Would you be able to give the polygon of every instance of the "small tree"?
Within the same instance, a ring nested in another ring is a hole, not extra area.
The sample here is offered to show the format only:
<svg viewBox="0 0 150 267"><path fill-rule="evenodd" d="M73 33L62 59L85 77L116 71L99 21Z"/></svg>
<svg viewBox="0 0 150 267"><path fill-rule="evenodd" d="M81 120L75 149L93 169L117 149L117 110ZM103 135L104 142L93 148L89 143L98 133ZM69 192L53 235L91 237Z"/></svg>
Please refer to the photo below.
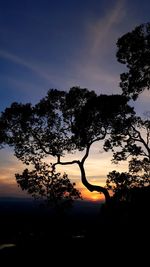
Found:
<svg viewBox="0 0 150 267"><path fill-rule="evenodd" d="M26 164L32 164L36 167L40 162L45 160L49 156L54 157L55 161L53 164L53 172L55 169L56 165L78 164L83 185L90 191L95 191L102 192L105 196L106 201L108 201L110 197L107 189L103 187L90 184L87 179L85 171L84 164L89 155L89 152L93 143L100 141L105 140L106 136L113 133L113 125L120 121L122 117L127 117L134 111L127 105L127 98L119 95L110 95L112 96L103 95L97 96L95 92L75 87L68 92L53 90L49 90L47 96L34 106L30 104L22 104L14 103L2 113L0 120L1 126L1 144L7 144L14 147L15 155L16 157ZM62 158L67 154L75 152L76 151L83 151L83 155L82 160L62 161ZM29 177L29 173L26 171L24 173ZM18 178L24 176L16 176Z"/></svg>
<svg viewBox="0 0 150 267"><path fill-rule="evenodd" d="M113 135L110 139L106 141L105 146L105 150L113 149L113 162L117 163L123 160L125 161L129 158L129 172L121 173L114 171L108 174L108 178L106 182L108 188L112 190L120 199L127 199L128 195L129 189L137 187L140 188L145 187L150 185L150 121L141 119L140 117L132 116L128 120L124 120L120 121L115 131L115 135ZM117 151L114 151L115 147L118 147Z"/></svg>
<svg viewBox="0 0 150 267"><path fill-rule="evenodd" d="M35 164L35 169L31 171L27 169L24 170L22 174L16 174L16 178L17 182L22 189L23 190L25 190L35 198L35 199L42 198L48 205L63 209L63 208L68 207L72 204L73 200L81 198L81 194L80 193L75 187L75 183L71 183L68 177L65 173L61 176L61 174L54 171L52 166L45 163L44 163L39 162Z"/></svg>

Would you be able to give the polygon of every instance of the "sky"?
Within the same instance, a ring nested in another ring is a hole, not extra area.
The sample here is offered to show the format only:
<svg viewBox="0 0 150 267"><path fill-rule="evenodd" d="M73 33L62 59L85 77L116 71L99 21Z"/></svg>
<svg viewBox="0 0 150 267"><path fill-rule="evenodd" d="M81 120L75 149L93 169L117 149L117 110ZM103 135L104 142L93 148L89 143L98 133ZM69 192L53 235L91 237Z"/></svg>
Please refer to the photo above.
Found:
<svg viewBox="0 0 150 267"><path fill-rule="evenodd" d="M0 0L0 111L2 111L14 101L25 103L30 102L34 104L44 97L50 88L55 88L68 91L72 86L78 86L91 90L95 90L97 94L103 93L110 94L121 93L119 86L119 76L124 70L124 66L117 62L116 57L116 53L117 49L116 44L118 38L129 31L133 30L135 26L150 21L150 2L146 0L53 0ZM14 177L14 173L19 172L25 168L13 155L13 151L7 148L0 151L0 196L25 196L27 195L18 188ZM116 168L111 162L111 154L102 152L102 149L96 144L92 149L90 156L86 164L87 174L90 182L102 185L104 185L107 173ZM77 167L68 166L64 169L82 191L84 197L92 200L97 199L99 195L89 193L82 186L80 179L80 174ZM145 92L134 105L138 114L148 110L150 98L149 93ZM120 167L122 171L127 167L124 162Z"/></svg>

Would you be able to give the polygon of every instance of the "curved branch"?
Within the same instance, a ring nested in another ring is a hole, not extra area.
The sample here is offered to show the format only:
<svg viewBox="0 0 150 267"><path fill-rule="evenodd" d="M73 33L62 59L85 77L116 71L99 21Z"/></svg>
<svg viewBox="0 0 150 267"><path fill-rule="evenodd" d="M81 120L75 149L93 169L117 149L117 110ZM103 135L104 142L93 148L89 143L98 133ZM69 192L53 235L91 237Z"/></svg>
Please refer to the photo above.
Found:
<svg viewBox="0 0 150 267"><path fill-rule="evenodd" d="M139 139L130 137L135 141L140 142L141 142L144 146L148 152L149 156L150 154L150 149L148 145L142 137L140 131L138 131L133 125L131 126L134 131L138 134Z"/></svg>
<svg viewBox="0 0 150 267"><path fill-rule="evenodd" d="M100 193L103 193L105 197L105 201L107 204L110 200L110 196L108 190L106 188L99 186L90 184L87 180L84 168L84 163L89 154L89 150L91 145L90 143L87 147L86 152L84 156L81 161L77 160L62 162L60 161L60 157L58 154L57 158L57 162L52 165L53 169L55 169L55 166L58 165L65 165L78 164L79 167L81 172L81 180L84 186L91 192L96 191Z"/></svg>
<svg viewBox="0 0 150 267"><path fill-rule="evenodd" d="M89 144L86 149L85 155L83 157L81 161L83 165L84 163L87 158L88 157L91 144Z"/></svg>
<svg viewBox="0 0 150 267"><path fill-rule="evenodd" d="M97 192L102 193L104 194L106 203L108 203L110 200L110 196L108 190L105 188L100 186L94 185L91 184L87 181L85 172L83 163L81 162L80 161L79 165L81 173L81 179L83 184L90 192L97 191Z"/></svg>
<svg viewBox="0 0 150 267"><path fill-rule="evenodd" d="M37 134L35 134L32 130L32 134L33 136L37 141L41 150L43 150L44 153L49 155L52 153L48 153L50 152L46 150L41 141Z"/></svg>
<svg viewBox="0 0 150 267"><path fill-rule="evenodd" d="M105 132L102 137L98 137L93 140L93 141L88 144L86 150L85 154L82 159L81 161L84 165L84 163L87 158L89 154L90 148L93 143L104 139L106 135L107 131L106 133L106 129Z"/></svg>

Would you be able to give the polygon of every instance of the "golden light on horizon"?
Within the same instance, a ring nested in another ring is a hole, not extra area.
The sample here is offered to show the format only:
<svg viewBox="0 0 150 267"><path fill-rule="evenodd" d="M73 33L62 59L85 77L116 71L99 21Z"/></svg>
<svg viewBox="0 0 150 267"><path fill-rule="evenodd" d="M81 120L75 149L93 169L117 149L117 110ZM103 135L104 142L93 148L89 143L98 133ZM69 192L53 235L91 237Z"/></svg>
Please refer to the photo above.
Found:
<svg viewBox="0 0 150 267"><path fill-rule="evenodd" d="M11 151L3 150L5 151L1 151L1 166L2 164L0 171L0 194L4 196L6 195L8 196L12 196L18 195L18 191L20 196L21 195L28 195L27 193L22 191L18 186L15 177L15 173L22 173L23 170L26 166L21 163L23 162L21 162L15 158L12 151ZM75 164L76 165L58 166L57 171L63 174L65 172L67 173L70 180L76 184L76 188L80 191L84 200L93 201L104 201L104 195L97 192L96 191L92 192L88 191L84 186L81 181L81 176L79 167ZM99 160L95 158L95 154L94 152L93 159L92 158L92 157L88 160L86 165L85 168L86 173L88 182L94 185L105 186L107 172L109 171L108 164L106 169L105 165L106 167L106 159L101 159ZM71 154L70 159L67 158L67 160L73 159L75 158ZM103 166L103 169L101 169L101 166ZM97 163L100 162L100 164ZM106 173L103 172L106 171Z"/></svg>
<svg viewBox="0 0 150 267"><path fill-rule="evenodd" d="M79 189L82 195L83 200L94 201L92 202L97 201L103 201L105 200L104 195L100 193L95 191L91 192L85 188L81 188Z"/></svg>
<svg viewBox="0 0 150 267"><path fill-rule="evenodd" d="M102 200L104 199L100 196L100 194L93 193L92 197L91 195L91 200L93 201L97 201Z"/></svg>

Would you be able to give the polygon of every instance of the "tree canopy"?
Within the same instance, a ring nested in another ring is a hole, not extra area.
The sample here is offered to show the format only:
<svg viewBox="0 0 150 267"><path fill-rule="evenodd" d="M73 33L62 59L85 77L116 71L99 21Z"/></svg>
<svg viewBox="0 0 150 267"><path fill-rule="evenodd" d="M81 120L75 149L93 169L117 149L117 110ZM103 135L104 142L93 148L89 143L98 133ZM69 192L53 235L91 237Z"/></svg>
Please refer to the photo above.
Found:
<svg viewBox="0 0 150 267"><path fill-rule="evenodd" d="M115 163L119 163L121 161L128 161L129 165L128 172L124 172L120 173L115 170L109 173L106 183L107 187L113 191L118 199L131 200L131 189L149 187L150 183L150 144L150 123L149 116L145 119L134 114L127 118L122 117L114 127L113 134L105 142L104 148L107 152L110 148L113 152L113 157L112 161ZM146 23L138 26L132 31L127 33L118 39L117 45L118 49L117 54L117 58L119 62L126 65L128 72L123 72L120 76L121 81L120 86L122 90L122 95L126 95L130 99L136 100L141 93L145 90L149 90L150 86L150 23Z"/></svg>
<svg viewBox="0 0 150 267"><path fill-rule="evenodd" d="M110 149L113 150L113 162L117 163L121 161L128 161L129 165L129 172L121 173L114 171L109 173L107 181L107 187L112 190L121 198L126 199L128 193L128 189L136 187L140 188L150 186L150 123L149 119L143 119L134 115L129 118L125 120L120 120L115 130L115 135L111 136L105 143L105 149L108 150ZM116 146L117 150L114 150Z"/></svg>
<svg viewBox="0 0 150 267"><path fill-rule="evenodd" d="M16 176L18 182L23 189L27 189L26 184L30 187L29 191L33 193L41 192L45 190L40 183L35 182L35 192L31 189L28 176L32 177L32 182L43 170L43 179L55 177L60 178L56 173L56 166L60 165L77 164L81 175L81 180L84 186L90 191L95 191L102 192L105 196L107 202L110 198L108 189L112 189L115 193L122 190L136 186L142 187L149 184L150 147L149 148L150 136L150 123L149 119L144 120L136 115L133 109L128 103L131 98L135 100L145 89L149 90L150 86L150 22L136 27L133 31L126 34L119 38L117 44L118 49L117 54L118 61L126 65L128 72L122 73L120 85L122 91L122 95L107 95L103 94L97 95L95 91L90 91L86 88L72 87L68 92L55 89L50 89L45 97L34 106L30 103L24 104L15 102L1 114L0 121L0 143L1 147L6 144L13 147L15 156L25 164L29 165L33 165L35 169L31 172L27 169L21 174ZM118 162L122 160L129 160L129 172L121 173L114 171L108 175L107 184L108 188L90 184L87 179L84 164L89 155L90 149L95 142L102 142L105 151L113 150L113 161ZM82 151L82 159L66 160L65 156L77 151ZM47 172L43 167L44 160L49 160L50 176L48 176ZM79 192L74 192L74 183L72 189L75 197L79 196ZM67 176L62 176L61 182ZM68 182L68 191L70 186Z"/></svg>
<svg viewBox="0 0 150 267"><path fill-rule="evenodd" d="M54 170L57 164L65 165L70 164L77 164L80 170L82 183L91 191L96 191L104 193L106 200L110 199L107 189L99 186L91 185L87 180L84 167L84 163L89 154L89 151L93 143L103 140L105 140L106 136L113 133L113 127L122 117L127 117L133 113L133 109L127 104L127 98L120 95L96 95L95 91L91 91L77 87L73 87L68 92L50 89L47 96L34 106L28 103L26 104L14 103L2 113L0 121L1 125L1 144L7 144L14 147L15 155L16 157L26 164L33 164L35 168L43 161L50 156L55 158L55 163L52 165ZM62 161L66 154L75 152L76 151L83 151L83 156L81 160L66 161Z"/></svg>
<svg viewBox="0 0 150 267"><path fill-rule="evenodd" d="M145 89L149 90L150 88L150 23L146 23L138 26L132 31L127 33L120 38L118 40L117 45L118 49L117 54L117 58L120 63L125 64L129 72L125 72L120 75L121 83L120 81L120 86L123 92L123 94L133 98L134 100L138 97L139 93L143 92Z"/></svg>

